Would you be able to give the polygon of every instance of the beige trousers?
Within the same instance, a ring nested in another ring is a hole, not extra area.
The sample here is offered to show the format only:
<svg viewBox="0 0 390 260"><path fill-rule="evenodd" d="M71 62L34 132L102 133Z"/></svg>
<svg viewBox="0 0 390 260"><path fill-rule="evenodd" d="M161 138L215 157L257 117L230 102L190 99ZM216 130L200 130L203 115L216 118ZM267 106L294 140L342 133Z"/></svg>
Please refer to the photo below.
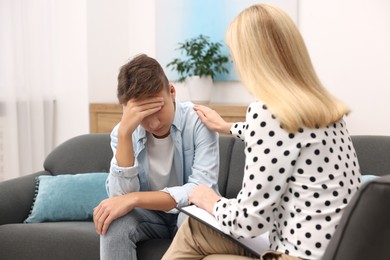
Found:
<svg viewBox="0 0 390 260"><path fill-rule="evenodd" d="M259 259L230 239L227 238L207 226L192 218L187 218L180 227L171 245L161 260L172 260L176 259L185 260L185 259L192 260L198 259L213 260L242 260ZM260 258L262 260L299 260L299 258L271 250L262 254Z"/></svg>

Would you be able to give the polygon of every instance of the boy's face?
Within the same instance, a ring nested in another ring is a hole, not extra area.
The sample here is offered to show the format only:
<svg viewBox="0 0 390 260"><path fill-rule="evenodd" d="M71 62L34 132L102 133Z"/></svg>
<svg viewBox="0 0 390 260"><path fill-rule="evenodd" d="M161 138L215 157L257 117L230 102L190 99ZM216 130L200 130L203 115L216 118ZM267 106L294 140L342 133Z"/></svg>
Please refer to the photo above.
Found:
<svg viewBox="0 0 390 260"><path fill-rule="evenodd" d="M176 93L174 86L170 84L169 87L169 93L164 89L155 95L152 96L157 97L162 97L164 100L164 104L161 109L157 112L144 118L141 122L141 126L147 131L153 134L157 138L163 138L169 135L171 126L173 122L175 113L175 103L174 105Z"/></svg>

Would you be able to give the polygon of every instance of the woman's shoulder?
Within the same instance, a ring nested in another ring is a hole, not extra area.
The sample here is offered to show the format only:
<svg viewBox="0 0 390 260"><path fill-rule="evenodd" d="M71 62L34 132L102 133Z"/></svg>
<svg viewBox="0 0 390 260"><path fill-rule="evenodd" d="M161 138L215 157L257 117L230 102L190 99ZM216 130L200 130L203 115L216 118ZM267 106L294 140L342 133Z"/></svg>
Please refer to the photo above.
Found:
<svg viewBox="0 0 390 260"><path fill-rule="evenodd" d="M247 112L247 117L255 119L260 118L264 120L274 120L275 118L272 114L270 110L269 112L267 105L263 102L259 100L253 102L251 102L248 107Z"/></svg>

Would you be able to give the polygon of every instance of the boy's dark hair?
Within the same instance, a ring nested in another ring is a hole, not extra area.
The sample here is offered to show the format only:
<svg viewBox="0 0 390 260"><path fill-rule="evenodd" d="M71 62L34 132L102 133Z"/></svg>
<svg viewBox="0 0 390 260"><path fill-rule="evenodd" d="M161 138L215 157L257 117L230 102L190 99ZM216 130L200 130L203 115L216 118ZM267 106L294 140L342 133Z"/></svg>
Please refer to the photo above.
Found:
<svg viewBox="0 0 390 260"><path fill-rule="evenodd" d="M126 104L131 99L140 99L148 97L158 93L164 88L169 92L169 82L160 64L154 59L144 54L142 54L135 57L120 68L118 79L117 96L120 104Z"/></svg>

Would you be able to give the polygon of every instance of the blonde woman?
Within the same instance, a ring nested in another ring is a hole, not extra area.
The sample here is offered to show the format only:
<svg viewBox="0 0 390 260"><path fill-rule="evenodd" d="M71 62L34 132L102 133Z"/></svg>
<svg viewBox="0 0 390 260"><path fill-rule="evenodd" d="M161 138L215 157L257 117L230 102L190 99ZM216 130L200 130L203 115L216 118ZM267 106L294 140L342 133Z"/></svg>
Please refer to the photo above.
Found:
<svg viewBox="0 0 390 260"><path fill-rule="evenodd" d="M320 259L338 224L344 209L360 185L360 169L354 148L343 118L349 111L347 106L328 92L323 86L316 75L302 37L293 22L283 10L271 5L262 4L252 6L241 12L233 21L227 31L226 40L235 66L244 85L257 100L249 105L244 123L227 123L214 111L203 106L194 106L200 118L208 128L221 133L231 133L244 141L246 160L242 188L235 199L222 198L206 185L200 185L191 192L189 198L192 203L206 210L215 216L224 232L238 238L256 236L269 231L270 249L262 255L260 259ZM250 259L255 258L249 252L189 217L180 228L163 259Z"/></svg>

